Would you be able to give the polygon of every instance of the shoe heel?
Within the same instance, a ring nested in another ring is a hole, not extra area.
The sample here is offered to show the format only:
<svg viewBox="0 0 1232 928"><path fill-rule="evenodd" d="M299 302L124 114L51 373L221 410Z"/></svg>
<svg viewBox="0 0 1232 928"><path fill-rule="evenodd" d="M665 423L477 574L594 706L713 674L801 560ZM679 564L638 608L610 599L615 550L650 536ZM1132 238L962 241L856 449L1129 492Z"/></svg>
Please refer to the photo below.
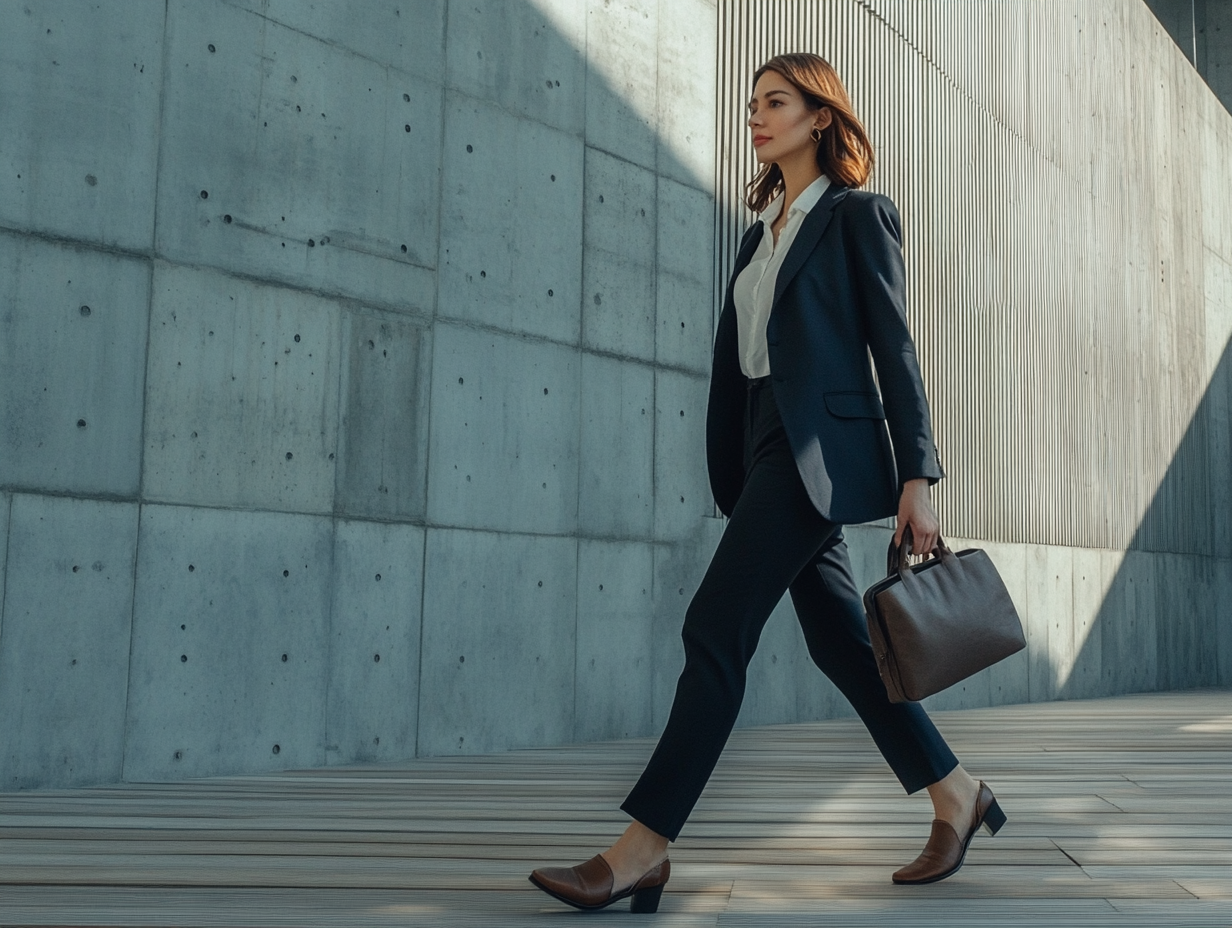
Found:
<svg viewBox="0 0 1232 928"><path fill-rule="evenodd" d="M631 913L644 914L653 914L657 911L665 883L662 883L633 893L630 909Z"/></svg>
<svg viewBox="0 0 1232 928"><path fill-rule="evenodd" d="M983 819L982 826L989 835L994 835L1003 827L1007 820L1006 816L1000 807L996 799L994 798L987 810Z"/></svg>

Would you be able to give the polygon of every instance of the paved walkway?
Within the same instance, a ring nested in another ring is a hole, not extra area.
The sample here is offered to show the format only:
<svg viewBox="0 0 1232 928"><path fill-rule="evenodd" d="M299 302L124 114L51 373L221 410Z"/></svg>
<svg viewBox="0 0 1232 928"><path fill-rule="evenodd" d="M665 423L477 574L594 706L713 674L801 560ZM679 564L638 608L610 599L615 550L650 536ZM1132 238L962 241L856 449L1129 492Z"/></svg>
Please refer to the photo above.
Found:
<svg viewBox="0 0 1232 928"><path fill-rule="evenodd" d="M904 797L859 722L844 720L737 731L685 832L672 850L673 876L657 916L628 916L626 904L597 915L577 914L533 889L525 876L537 864L578 862L602 848L624 825L617 807L654 744L643 740L389 765L86 790L0 794L0 925L361 926L560 926L618 919L624 924L766 928L793 926L1184 926L1232 926L1232 690L1207 690L938 713L934 717L970 771L991 783L1010 821L997 838L977 835L963 870L950 880L924 887L894 887L889 874L918 853L929 831L930 807L925 796Z"/></svg>

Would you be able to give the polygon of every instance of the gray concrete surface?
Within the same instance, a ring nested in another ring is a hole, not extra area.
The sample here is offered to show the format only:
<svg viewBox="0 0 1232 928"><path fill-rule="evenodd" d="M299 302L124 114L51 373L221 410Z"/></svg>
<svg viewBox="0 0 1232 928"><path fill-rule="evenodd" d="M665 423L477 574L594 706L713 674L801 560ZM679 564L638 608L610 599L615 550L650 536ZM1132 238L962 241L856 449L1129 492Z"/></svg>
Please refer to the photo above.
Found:
<svg viewBox="0 0 1232 928"><path fill-rule="evenodd" d="M0 789L117 781L122 776L128 697L128 657L133 611L133 581L138 535L136 503L13 494L8 527L8 551L0 655L0 704L3 708L4 734L0 756Z"/></svg>
<svg viewBox="0 0 1232 928"><path fill-rule="evenodd" d="M303 3L286 0L138 0L90 5L50 0L0 10L0 461L0 789L62 786L367 762L654 734L664 723L683 658L679 625L724 527L710 499L704 453L715 265L717 7L709 0ZM1029 632L1026 651L927 702L938 709L1232 682L1231 527L1208 515L1232 506L1232 484L1178 456L1140 530L1150 552L974 539L998 564ZM1152 235L1175 240L1179 299L1205 302L1204 329L1175 334L1163 308L1158 331L1175 338L1178 384L1215 370L1184 441L1227 459L1232 400L1227 347L1232 328L1232 211L1209 199L1175 228L1133 231L1133 275L1151 275ZM812 664L787 600L772 615L752 667L740 726L849 715L852 709ZM958 105L974 79L945 43L933 43L927 101L955 120L917 137L899 120L884 125L888 170L909 143L943 153L957 131L985 146L1000 145ZM1060 197L1069 187L1030 159L1076 164L1063 128L1036 120L1016 174ZM881 577L888 527L846 529L859 585ZM1181 512L1207 518L1210 552L1160 546ZM1207 173L1227 161L1222 127L1191 147ZM915 250L921 284L945 280L944 251ZM889 29L861 0L842 0L851 28ZM1150 78L1190 87L1149 54ZM973 222L980 206L966 193L948 207ZM952 348L932 329L920 333L925 352ZM1039 384L1040 397L1062 397L1068 384Z"/></svg>

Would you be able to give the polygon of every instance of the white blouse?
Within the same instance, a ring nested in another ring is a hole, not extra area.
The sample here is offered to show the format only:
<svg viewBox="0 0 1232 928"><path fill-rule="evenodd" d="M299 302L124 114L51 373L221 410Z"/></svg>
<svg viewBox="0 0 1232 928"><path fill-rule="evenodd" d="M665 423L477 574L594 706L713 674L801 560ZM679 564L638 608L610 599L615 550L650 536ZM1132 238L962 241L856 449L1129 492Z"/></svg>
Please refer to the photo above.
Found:
<svg viewBox="0 0 1232 928"><path fill-rule="evenodd" d="M770 374L766 334L779 269L805 217L829 186L829 178L824 174L803 190L792 204L776 246L771 226L780 214L785 196L782 190L758 217L765 226L759 243L749 263L741 272L735 282L733 296L738 326L738 350L742 372L749 378L763 377Z"/></svg>

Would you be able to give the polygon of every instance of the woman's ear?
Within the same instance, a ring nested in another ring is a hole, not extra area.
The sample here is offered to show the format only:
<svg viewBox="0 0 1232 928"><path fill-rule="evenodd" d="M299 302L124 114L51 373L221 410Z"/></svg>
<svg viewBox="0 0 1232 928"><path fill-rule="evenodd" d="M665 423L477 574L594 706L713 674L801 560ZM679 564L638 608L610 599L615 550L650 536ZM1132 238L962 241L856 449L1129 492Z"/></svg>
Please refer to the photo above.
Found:
<svg viewBox="0 0 1232 928"><path fill-rule="evenodd" d="M832 121L832 110L828 107L822 107L815 122L815 127L821 130L826 130Z"/></svg>

